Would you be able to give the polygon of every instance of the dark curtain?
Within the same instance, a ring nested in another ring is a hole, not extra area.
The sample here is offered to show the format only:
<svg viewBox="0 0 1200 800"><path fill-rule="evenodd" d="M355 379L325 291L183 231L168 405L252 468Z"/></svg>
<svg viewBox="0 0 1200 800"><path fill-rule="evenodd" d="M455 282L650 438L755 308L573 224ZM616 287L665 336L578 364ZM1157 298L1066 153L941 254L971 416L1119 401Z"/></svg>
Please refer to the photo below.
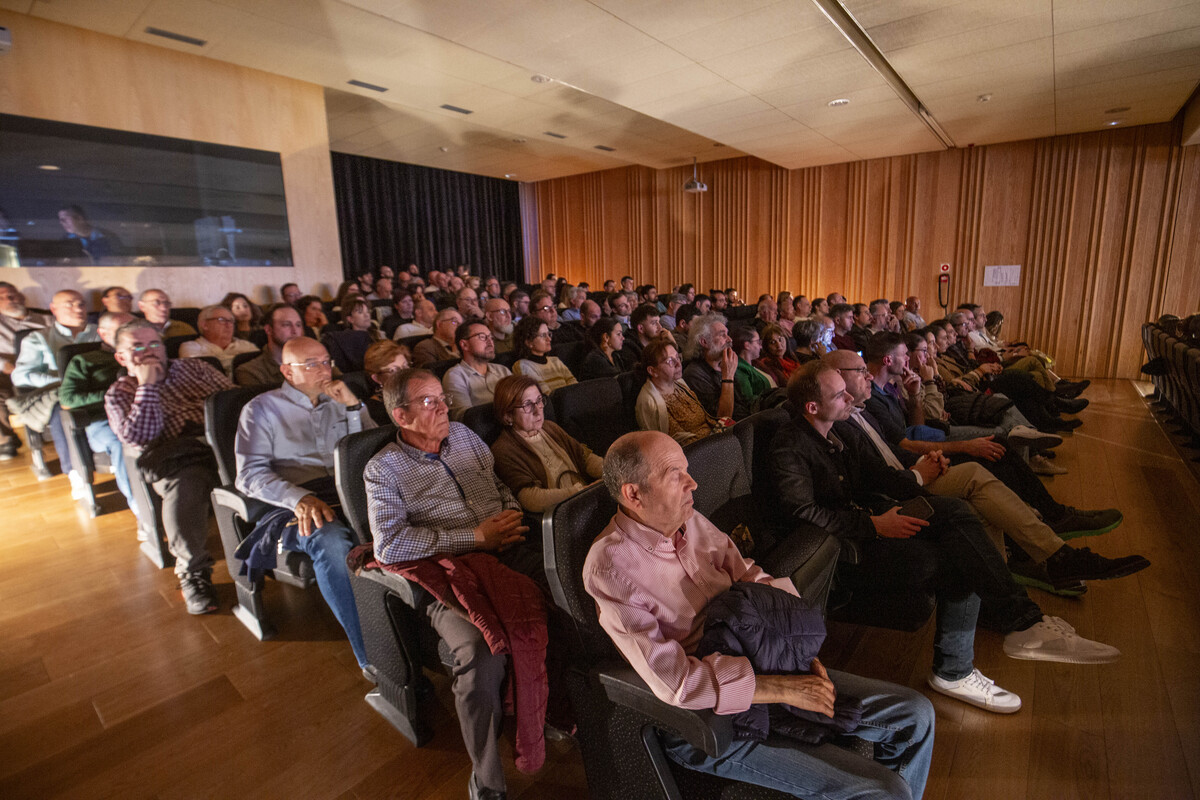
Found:
<svg viewBox="0 0 1200 800"><path fill-rule="evenodd" d="M423 271L468 265L474 275L496 275L502 280L524 281L523 254L518 183L511 181L333 152L332 164L344 274L348 279L361 272L386 264L398 269L416 263Z"/></svg>

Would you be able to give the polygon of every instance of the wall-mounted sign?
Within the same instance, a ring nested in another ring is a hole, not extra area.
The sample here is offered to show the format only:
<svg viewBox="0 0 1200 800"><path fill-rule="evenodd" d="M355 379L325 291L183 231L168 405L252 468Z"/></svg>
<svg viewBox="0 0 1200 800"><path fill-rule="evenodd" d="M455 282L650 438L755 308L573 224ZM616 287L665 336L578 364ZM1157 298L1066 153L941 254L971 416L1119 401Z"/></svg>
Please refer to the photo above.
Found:
<svg viewBox="0 0 1200 800"><path fill-rule="evenodd" d="M984 286L1018 286L1020 282L1021 265L997 265L995 266L985 266L984 277Z"/></svg>

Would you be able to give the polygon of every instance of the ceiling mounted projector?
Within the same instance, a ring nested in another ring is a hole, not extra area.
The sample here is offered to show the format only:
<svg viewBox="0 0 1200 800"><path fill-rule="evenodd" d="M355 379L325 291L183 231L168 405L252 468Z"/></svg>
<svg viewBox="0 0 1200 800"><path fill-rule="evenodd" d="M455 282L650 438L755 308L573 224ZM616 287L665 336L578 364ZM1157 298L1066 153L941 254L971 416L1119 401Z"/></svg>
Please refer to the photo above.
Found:
<svg viewBox="0 0 1200 800"><path fill-rule="evenodd" d="M690 193L702 193L708 191L708 185L698 180L696 159L694 156L693 163L693 176L683 186L684 191Z"/></svg>

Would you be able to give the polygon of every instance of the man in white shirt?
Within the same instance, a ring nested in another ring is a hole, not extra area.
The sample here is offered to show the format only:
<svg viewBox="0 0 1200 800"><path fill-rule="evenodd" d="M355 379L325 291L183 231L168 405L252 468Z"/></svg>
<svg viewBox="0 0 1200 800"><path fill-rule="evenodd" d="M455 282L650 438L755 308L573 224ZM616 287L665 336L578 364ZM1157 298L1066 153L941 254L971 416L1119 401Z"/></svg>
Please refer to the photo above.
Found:
<svg viewBox="0 0 1200 800"><path fill-rule="evenodd" d="M231 377L234 358L239 354L259 351L250 341L234 338L235 320L232 311L221 305L213 305L203 308L198 318L201 336L197 339L182 343L179 353L181 358L214 357L219 360L226 375Z"/></svg>
<svg viewBox="0 0 1200 800"><path fill-rule="evenodd" d="M493 336L487 325L477 320L469 320L457 326L455 338L462 360L446 372L442 380L444 392L452 399L451 416L459 420L468 408L492 402L496 385L512 373L508 368L494 363L495 347Z"/></svg>
<svg viewBox="0 0 1200 800"><path fill-rule="evenodd" d="M431 300L421 299L414 308L414 317L412 322L401 325L397 328L393 338L399 340L407 337L432 335L437 313L436 305Z"/></svg>

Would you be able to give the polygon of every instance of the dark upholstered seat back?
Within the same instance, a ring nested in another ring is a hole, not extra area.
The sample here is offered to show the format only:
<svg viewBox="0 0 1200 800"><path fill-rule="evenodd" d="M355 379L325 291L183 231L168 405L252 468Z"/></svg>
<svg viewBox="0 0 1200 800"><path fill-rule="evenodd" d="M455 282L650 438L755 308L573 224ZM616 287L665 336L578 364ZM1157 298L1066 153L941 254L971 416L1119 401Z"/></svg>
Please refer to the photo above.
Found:
<svg viewBox="0 0 1200 800"><path fill-rule="evenodd" d="M343 437L338 443L335 452L335 480L344 515L357 536L357 545L373 542L370 527L366 492L363 477L365 467L372 457L387 444L395 439L397 429L393 426L384 426Z"/></svg>
<svg viewBox="0 0 1200 800"><path fill-rule="evenodd" d="M600 378L563 387L552 394L557 423L570 435L585 444L599 455L603 455L616 439L635 428L631 413L624 406L620 385L615 378Z"/></svg>
<svg viewBox="0 0 1200 800"><path fill-rule="evenodd" d="M259 394L272 388L268 386L238 387L211 394L205 401L205 437L215 456L222 485L228 486L233 484L236 476L235 441L241 411L250 400Z"/></svg>

